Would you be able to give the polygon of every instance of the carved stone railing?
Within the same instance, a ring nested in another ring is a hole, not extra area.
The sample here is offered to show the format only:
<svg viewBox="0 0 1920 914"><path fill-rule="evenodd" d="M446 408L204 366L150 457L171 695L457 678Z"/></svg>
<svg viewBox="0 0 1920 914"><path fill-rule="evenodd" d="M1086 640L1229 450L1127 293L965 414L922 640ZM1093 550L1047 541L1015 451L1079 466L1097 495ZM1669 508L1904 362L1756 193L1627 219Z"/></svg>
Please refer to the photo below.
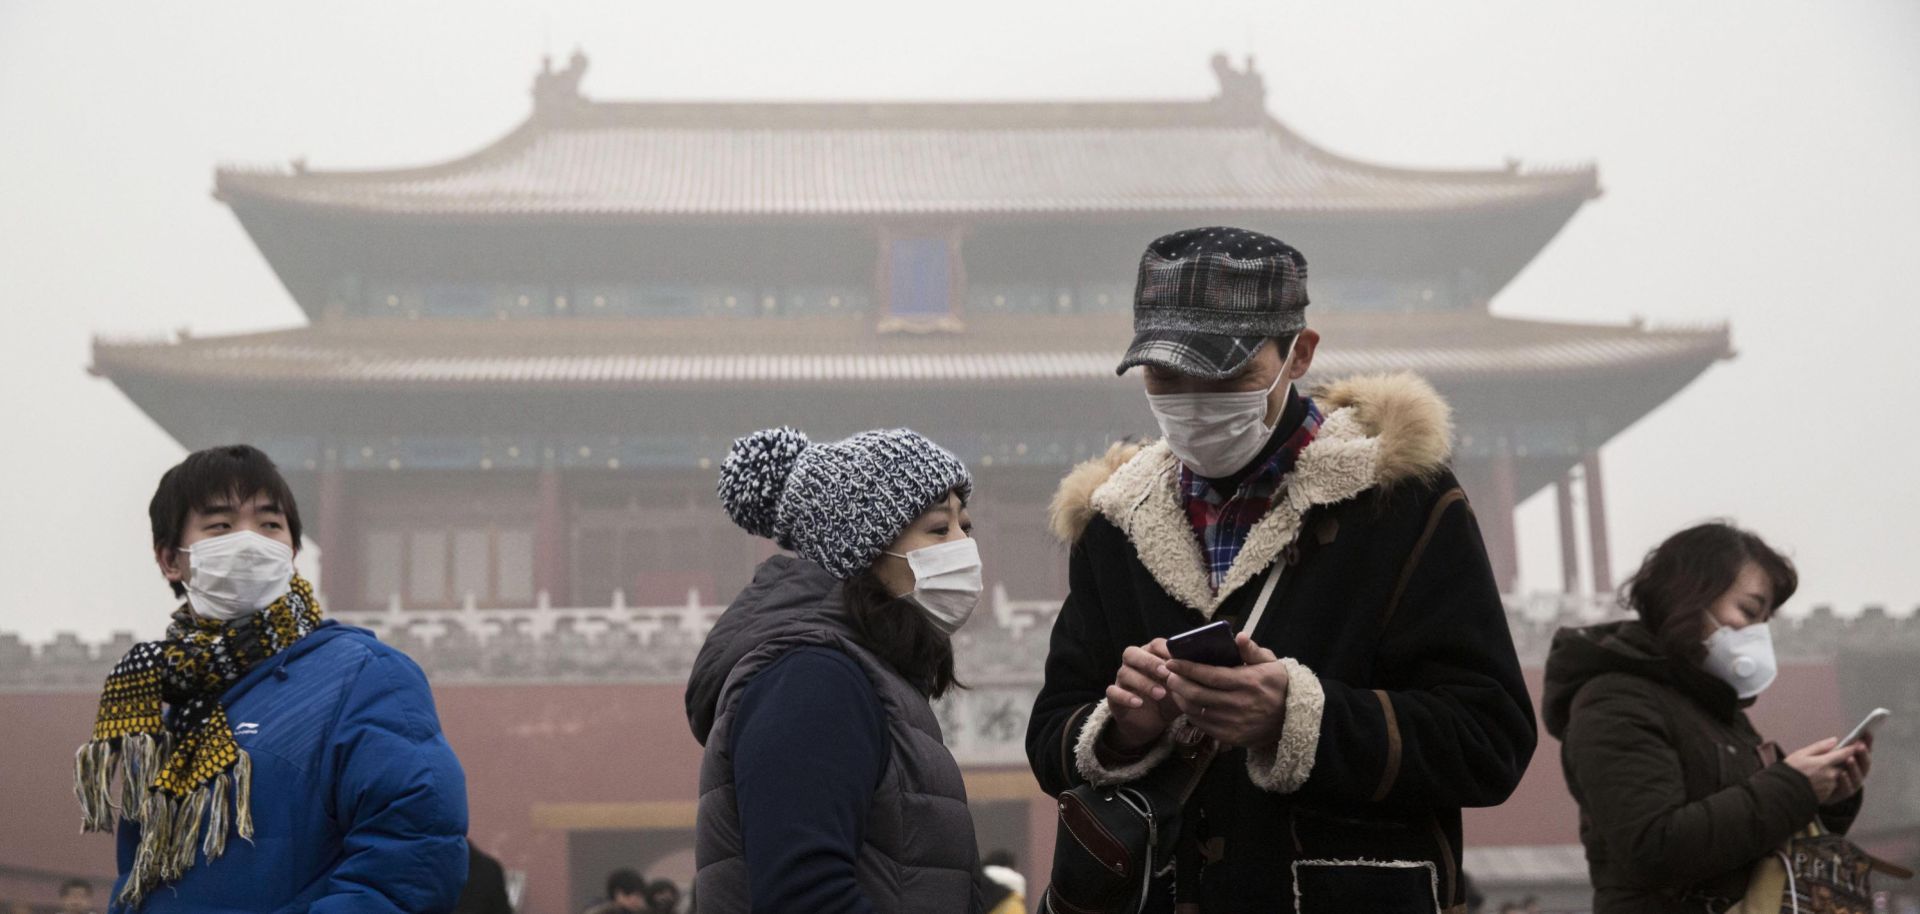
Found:
<svg viewBox="0 0 1920 914"><path fill-rule="evenodd" d="M335 613L342 622L366 627L417 660L436 683L495 681L684 681L703 638L724 608L691 593L686 603L669 606L628 607L618 593L607 607L552 607L543 600L523 609L409 609L395 601L384 611ZM1014 600L996 585L973 621L955 637L961 678L978 687L1038 685L1058 600ZM1777 622L1774 642L1784 662L1820 661L1844 651L1920 653L1920 622L1912 615L1896 617L1876 605L1851 618L1841 618L1824 605ZM16 635L0 634L0 690L96 689L112 663L134 644L133 636L123 632L104 642L90 643L63 632L47 643L31 646ZM1523 665L1540 666L1556 629L1625 617L1610 600L1579 595L1539 594L1507 599L1510 629Z"/></svg>

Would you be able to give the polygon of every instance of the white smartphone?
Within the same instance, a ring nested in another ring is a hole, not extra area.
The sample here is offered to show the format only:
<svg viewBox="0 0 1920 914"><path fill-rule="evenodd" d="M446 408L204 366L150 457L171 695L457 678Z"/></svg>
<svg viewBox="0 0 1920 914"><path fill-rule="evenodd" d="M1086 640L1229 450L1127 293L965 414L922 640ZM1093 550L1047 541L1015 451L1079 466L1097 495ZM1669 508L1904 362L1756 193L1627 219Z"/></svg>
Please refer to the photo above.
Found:
<svg viewBox="0 0 1920 914"><path fill-rule="evenodd" d="M1871 711L1835 748L1842 748L1855 742L1866 734L1873 731L1893 713L1885 708L1877 708Z"/></svg>

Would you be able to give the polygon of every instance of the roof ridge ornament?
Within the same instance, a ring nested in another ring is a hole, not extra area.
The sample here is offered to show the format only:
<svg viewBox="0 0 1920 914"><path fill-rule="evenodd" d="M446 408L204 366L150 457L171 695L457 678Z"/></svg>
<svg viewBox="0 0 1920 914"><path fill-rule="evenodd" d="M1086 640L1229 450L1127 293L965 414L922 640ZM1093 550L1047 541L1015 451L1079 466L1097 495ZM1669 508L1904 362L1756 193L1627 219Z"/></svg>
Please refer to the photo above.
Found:
<svg viewBox="0 0 1920 914"><path fill-rule="evenodd" d="M583 104L586 100L580 91L580 84L589 64L588 57L577 47L570 56L564 69L557 71L553 69L551 55L542 55L540 72L535 75L531 91L536 110L562 110Z"/></svg>
<svg viewBox="0 0 1920 914"><path fill-rule="evenodd" d="M1216 103L1237 113L1265 118L1266 90L1263 76L1256 70L1253 54L1245 57L1243 69L1236 70L1225 52L1217 52L1209 60L1220 86L1220 94L1215 98Z"/></svg>

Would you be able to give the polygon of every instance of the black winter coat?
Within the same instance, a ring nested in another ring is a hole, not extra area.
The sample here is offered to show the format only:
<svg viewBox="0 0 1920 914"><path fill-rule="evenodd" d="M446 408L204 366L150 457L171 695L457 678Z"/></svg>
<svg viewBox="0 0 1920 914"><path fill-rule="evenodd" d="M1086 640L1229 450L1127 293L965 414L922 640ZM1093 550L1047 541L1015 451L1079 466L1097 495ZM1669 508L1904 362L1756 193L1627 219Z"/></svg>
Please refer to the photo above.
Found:
<svg viewBox="0 0 1920 914"><path fill-rule="evenodd" d="M1692 663L1662 656L1651 633L1635 620L1557 632L1547 662L1543 714L1549 732L1562 741L1562 765L1569 788L1582 809L1580 830L1595 891L1595 914L1676 914L1723 909L1744 895L1753 865L1819 816L1830 831L1845 832L1860 808L1860 796L1821 810L1808 778L1783 762L1765 763L1761 740L1732 688Z"/></svg>
<svg viewBox="0 0 1920 914"><path fill-rule="evenodd" d="M1083 782L1112 783L1138 778L1170 751L1165 741L1139 763L1109 770L1092 750L1108 717L1103 697L1126 647L1184 631L1215 617L1243 619L1275 562L1288 566L1253 639L1288 660L1291 682L1280 744L1220 754L1185 815L1207 862L1180 875L1180 894L1206 914L1284 911L1298 911L1434 912L1462 906L1460 808L1501 804L1517 785L1536 745L1535 723L1497 589L1470 507L1445 463L1450 435L1447 407L1425 383L1407 375L1349 381L1315 395L1327 419L1286 480L1286 494L1256 527L1216 595L1176 493L1173 459L1164 444L1115 452L1069 477L1055 501L1055 529L1071 542L1070 592L1054 627L1043 687L1030 720L1026 749L1042 788L1053 794ZM1172 910L1171 888L1157 894L1152 910Z"/></svg>

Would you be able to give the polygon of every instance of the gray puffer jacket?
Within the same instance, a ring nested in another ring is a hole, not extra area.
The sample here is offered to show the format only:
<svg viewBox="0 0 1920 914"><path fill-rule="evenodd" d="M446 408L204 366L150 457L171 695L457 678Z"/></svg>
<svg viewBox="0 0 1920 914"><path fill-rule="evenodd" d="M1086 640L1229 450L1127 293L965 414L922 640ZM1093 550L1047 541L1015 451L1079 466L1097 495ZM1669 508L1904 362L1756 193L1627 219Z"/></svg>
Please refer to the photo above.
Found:
<svg viewBox="0 0 1920 914"><path fill-rule="evenodd" d="M939 725L926 697L890 666L857 643L842 600L841 583L816 564L784 555L768 559L716 624L697 657L685 697L692 734L704 745L696 835L696 893L703 914L730 914L754 910L733 781L730 729L735 709L753 676L793 649L821 646L845 653L859 664L871 681L887 717L888 762L872 799L856 864L856 879L876 911L932 914L968 912L975 906L973 882L977 848L960 769L944 744Z"/></svg>

